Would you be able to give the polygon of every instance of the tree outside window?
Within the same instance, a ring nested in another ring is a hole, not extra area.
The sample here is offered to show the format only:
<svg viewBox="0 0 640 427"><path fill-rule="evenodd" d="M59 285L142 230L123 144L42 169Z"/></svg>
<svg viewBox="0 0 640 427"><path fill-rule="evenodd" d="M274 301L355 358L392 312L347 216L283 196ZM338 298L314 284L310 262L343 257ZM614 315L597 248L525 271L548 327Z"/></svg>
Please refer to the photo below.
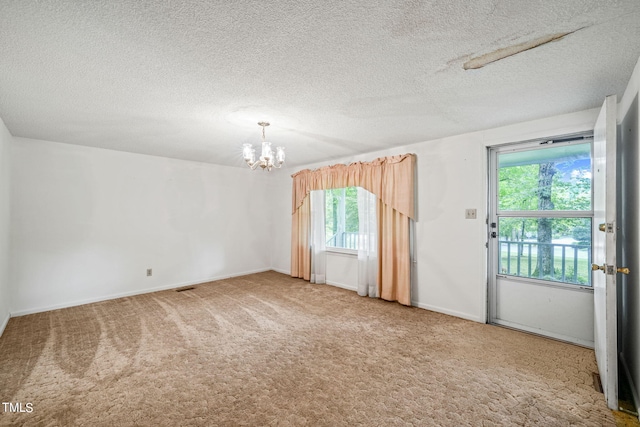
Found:
<svg viewBox="0 0 640 427"><path fill-rule="evenodd" d="M357 187L348 187L335 189L325 190L325 221L327 241L326 246L331 247L350 249L357 249L359 223L358 222L358 212Z"/></svg>
<svg viewBox="0 0 640 427"><path fill-rule="evenodd" d="M501 254L500 273L587 285L590 275L591 217L591 167L590 144L581 144L566 148L558 147L500 155L498 178L498 210L509 214L499 218L499 231ZM517 215L517 211L549 211L549 216L530 217ZM562 215L566 212L585 211L585 217Z"/></svg>

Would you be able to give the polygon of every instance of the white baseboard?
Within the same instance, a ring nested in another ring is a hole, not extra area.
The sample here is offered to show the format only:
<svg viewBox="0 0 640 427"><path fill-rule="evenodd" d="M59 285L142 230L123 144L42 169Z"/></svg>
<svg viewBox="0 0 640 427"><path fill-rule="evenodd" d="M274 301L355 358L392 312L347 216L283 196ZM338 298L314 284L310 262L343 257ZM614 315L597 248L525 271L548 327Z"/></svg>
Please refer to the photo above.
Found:
<svg viewBox="0 0 640 427"><path fill-rule="evenodd" d="M445 309L426 304L419 303L415 301L412 301L412 306L427 310L449 315L480 323L486 323L483 319L477 316L473 316L466 313ZM327 281L326 284L342 288L348 290L352 291L357 292L357 286L347 285L342 283Z"/></svg>
<svg viewBox="0 0 640 427"><path fill-rule="evenodd" d="M633 403L636 408L639 408L639 402L640 404L639 398L637 394L637 390L628 366L623 353L620 353L619 356L621 363L623 367L623 372L626 377L632 393ZM639 417L640 420L640 414Z"/></svg>
<svg viewBox="0 0 640 427"><path fill-rule="evenodd" d="M10 317L14 317L43 312L77 306L114 299L131 296L161 291L165 290L206 283L223 279L264 272L272 270L271 268L261 269L224 275L179 283L175 283L156 287L114 294L92 298L74 301L66 303L29 309L20 310L10 313Z"/></svg>
<svg viewBox="0 0 640 427"><path fill-rule="evenodd" d="M6 318L0 324L0 337L1 337L11 317L11 313L7 313Z"/></svg>
<svg viewBox="0 0 640 427"><path fill-rule="evenodd" d="M439 307L414 301L412 301L412 306L428 310L461 318L468 320L474 321L480 323L486 323L482 318L462 312L446 309Z"/></svg>
<svg viewBox="0 0 640 427"><path fill-rule="evenodd" d="M415 302L417 301L412 301L412 306L427 310L441 313L473 321L480 323L486 323L483 319L477 316L470 315L466 313L445 309L438 307L426 304ZM327 281L326 284L342 288L348 290L356 292L358 287L337 282Z"/></svg>
<svg viewBox="0 0 640 427"><path fill-rule="evenodd" d="M353 291L357 291L357 287L337 282L330 281L326 281L325 284ZM276 268L272 268L271 270L278 272L283 274L290 275L290 271L285 270Z"/></svg>
<svg viewBox="0 0 640 427"><path fill-rule="evenodd" d="M357 291L357 288L358 287L349 285L331 281L327 281L326 284L344 289L353 291Z"/></svg>

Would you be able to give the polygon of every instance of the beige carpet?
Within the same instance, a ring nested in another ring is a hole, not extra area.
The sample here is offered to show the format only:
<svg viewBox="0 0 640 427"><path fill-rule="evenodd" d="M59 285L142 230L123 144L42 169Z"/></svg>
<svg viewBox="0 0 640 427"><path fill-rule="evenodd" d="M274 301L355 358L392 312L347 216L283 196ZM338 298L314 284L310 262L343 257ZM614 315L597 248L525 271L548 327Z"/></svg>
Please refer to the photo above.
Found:
<svg viewBox="0 0 640 427"><path fill-rule="evenodd" d="M596 369L593 350L370 298L330 286L312 284L274 272L269 272L203 284L187 292L165 291L11 319L0 341L0 399L4 402L32 403L32 413L6 413L0 408L0 425L162 426L265 426L353 426L532 426L592 426L615 425L612 413L606 408L603 395L593 390L592 374Z"/></svg>

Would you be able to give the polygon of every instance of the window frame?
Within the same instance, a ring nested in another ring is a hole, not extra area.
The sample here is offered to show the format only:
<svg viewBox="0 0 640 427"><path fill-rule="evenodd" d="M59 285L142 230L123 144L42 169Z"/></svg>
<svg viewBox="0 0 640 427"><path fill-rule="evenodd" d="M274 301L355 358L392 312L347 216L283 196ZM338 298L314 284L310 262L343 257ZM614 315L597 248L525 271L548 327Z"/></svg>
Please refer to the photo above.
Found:
<svg viewBox="0 0 640 427"><path fill-rule="evenodd" d="M327 242L330 240L325 236L325 251L340 254L353 256L357 256L358 252L357 245L358 239L356 239L356 249L334 246L329 246ZM325 190L325 198L328 194L326 192L343 189L341 201L342 208L337 211L341 215L343 224L346 230L346 218L347 214L346 207L346 189L351 188L357 189L359 186L353 186L349 187L343 187L333 188ZM328 218L327 211L327 205L325 201L325 231L326 229L326 223ZM342 232L347 234L347 231ZM358 217L359 220L359 214Z"/></svg>
<svg viewBox="0 0 640 427"><path fill-rule="evenodd" d="M499 233L498 228L491 228L493 222L499 223L499 218L589 218L593 227L594 212L593 207L593 183L591 187L591 197L590 210L534 210L499 210L499 163L498 158L500 154L512 153L537 149L546 149L540 145L550 144L548 148L565 145L590 143L591 147L591 160L593 156L593 134L588 131L549 140L536 140L489 147L490 151L494 153L489 160L489 173L493 174L493 178L489 177L489 182L494 182L489 187L489 211L488 230L489 235L495 231ZM512 275L501 274L498 270L498 265L496 261L496 265L489 266L490 276L504 276L510 279L522 280L535 283L540 285L573 289L580 289L593 291L593 286L590 280L588 284L581 284ZM501 258L499 235L492 239L496 243L486 247L492 247L492 259L497 260ZM590 166L593 176L593 159ZM591 241L591 248L593 244L593 235Z"/></svg>

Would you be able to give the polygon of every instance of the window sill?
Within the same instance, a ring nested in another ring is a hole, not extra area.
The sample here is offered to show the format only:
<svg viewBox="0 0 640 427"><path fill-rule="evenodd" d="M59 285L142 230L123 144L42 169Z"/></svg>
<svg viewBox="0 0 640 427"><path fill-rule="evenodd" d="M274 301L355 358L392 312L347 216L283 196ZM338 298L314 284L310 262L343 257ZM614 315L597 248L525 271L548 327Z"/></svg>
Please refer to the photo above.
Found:
<svg viewBox="0 0 640 427"><path fill-rule="evenodd" d="M353 249L340 248L332 247L327 247L326 250L327 253L345 256L353 257L357 257L358 251Z"/></svg>

